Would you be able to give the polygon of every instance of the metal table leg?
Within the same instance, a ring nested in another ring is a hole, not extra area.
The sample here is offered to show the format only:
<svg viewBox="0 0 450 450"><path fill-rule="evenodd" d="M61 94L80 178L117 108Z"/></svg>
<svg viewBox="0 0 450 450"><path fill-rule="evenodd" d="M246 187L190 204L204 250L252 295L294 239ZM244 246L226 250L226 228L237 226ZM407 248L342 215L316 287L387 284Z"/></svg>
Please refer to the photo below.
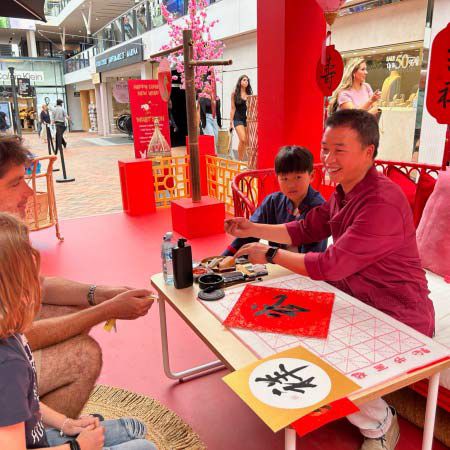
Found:
<svg viewBox="0 0 450 450"><path fill-rule="evenodd" d="M432 446L433 440L435 419L437 404L438 393L440 373L436 373L430 377L429 382L428 392L425 417L423 437L422 450L432 450Z"/></svg>
<svg viewBox="0 0 450 450"><path fill-rule="evenodd" d="M190 379L195 377L209 374L215 371L225 368L225 365L219 360L178 372L172 372L170 367L168 343L165 304L164 299L160 297L158 300L159 305L160 325L163 363L164 371L167 377L174 380L184 381L187 377Z"/></svg>
<svg viewBox="0 0 450 450"><path fill-rule="evenodd" d="M296 432L294 429L290 428L285 428L285 450L296 450Z"/></svg>

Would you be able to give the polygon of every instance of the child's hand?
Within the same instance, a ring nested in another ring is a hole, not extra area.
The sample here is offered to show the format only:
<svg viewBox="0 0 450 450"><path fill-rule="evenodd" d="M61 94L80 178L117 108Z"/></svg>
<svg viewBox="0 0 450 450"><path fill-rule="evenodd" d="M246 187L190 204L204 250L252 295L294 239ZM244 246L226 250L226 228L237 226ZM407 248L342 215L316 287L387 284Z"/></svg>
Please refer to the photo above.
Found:
<svg viewBox="0 0 450 450"><path fill-rule="evenodd" d="M85 416L78 419L69 419L64 427L64 433L68 436L74 436L79 435L83 431L88 428L92 426L95 428L99 427L99 418L92 416Z"/></svg>
<svg viewBox="0 0 450 450"><path fill-rule="evenodd" d="M252 237L252 231L253 223L247 219L242 217L237 217L225 220L224 226L225 232L234 236L243 238L246 237Z"/></svg>
<svg viewBox="0 0 450 450"><path fill-rule="evenodd" d="M94 429L94 425L90 425L89 427L81 432L77 439L76 439L81 449L82 450L102 450L104 443L104 428L100 426Z"/></svg>

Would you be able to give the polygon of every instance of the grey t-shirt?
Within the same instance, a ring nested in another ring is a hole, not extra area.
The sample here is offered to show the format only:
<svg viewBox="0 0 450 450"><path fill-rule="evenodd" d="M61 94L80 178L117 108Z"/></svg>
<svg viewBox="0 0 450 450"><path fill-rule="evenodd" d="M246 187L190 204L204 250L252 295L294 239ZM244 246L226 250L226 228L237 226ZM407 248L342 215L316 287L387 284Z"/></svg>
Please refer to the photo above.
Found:
<svg viewBox="0 0 450 450"><path fill-rule="evenodd" d="M13 425L18 423L25 422L26 445L27 449L44 448L49 446L47 440L40 410L36 373L34 362L31 351L23 335L18 334L0 340L0 427Z"/></svg>
<svg viewBox="0 0 450 450"><path fill-rule="evenodd" d="M65 123L65 120L67 115L63 107L61 106L56 106L53 110L53 120L56 122L60 122Z"/></svg>

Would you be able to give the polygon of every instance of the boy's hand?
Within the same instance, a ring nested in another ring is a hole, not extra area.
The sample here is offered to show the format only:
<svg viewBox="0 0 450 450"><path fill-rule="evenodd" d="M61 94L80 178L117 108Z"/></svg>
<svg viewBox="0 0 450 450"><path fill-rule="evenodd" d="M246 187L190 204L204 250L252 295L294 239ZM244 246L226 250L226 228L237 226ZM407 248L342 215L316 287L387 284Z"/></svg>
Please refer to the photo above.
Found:
<svg viewBox="0 0 450 450"><path fill-rule="evenodd" d="M68 420L64 428L64 433L69 436L75 436L79 434L86 429L92 427L97 428L99 425L99 418L92 416L85 416L78 419L72 419Z"/></svg>
<svg viewBox="0 0 450 450"><path fill-rule="evenodd" d="M248 237L252 237L253 223L247 219L242 217L235 217L237 218L229 219L225 220L224 225L225 232L234 236L242 238Z"/></svg>
<svg viewBox="0 0 450 450"><path fill-rule="evenodd" d="M90 425L90 426L80 433L76 440L80 446L81 450L102 450L104 443L104 428L101 426L94 428L94 425Z"/></svg>
<svg viewBox="0 0 450 450"><path fill-rule="evenodd" d="M266 253L270 247L264 244L258 243L251 243L243 246L236 252L235 256L236 258L244 255L248 255L249 261L253 264L267 264Z"/></svg>

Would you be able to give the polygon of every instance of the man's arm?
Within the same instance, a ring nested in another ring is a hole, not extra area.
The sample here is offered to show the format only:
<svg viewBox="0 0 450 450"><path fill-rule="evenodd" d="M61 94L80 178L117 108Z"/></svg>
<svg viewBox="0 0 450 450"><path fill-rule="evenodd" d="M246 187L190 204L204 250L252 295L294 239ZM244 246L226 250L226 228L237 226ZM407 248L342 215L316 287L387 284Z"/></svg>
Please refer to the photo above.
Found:
<svg viewBox="0 0 450 450"><path fill-rule="evenodd" d="M29 330L25 333L32 350L38 350L71 338L88 330L92 327L106 320L113 319L133 320L146 314L154 301L148 297L152 294L149 291L141 289L128 291L98 305L72 314L35 321Z"/></svg>
<svg viewBox="0 0 450 450"><path fill-rule="evenodd" d="M63 306L89 306L87 297L90 285L73 281L58 277L41 277L41 283L43 291L43 303L47 304ZM120 287L100 286L100 285L95 288L94 299L96 304L101 303L113 297L130 289L126 287Z"/></svg>

